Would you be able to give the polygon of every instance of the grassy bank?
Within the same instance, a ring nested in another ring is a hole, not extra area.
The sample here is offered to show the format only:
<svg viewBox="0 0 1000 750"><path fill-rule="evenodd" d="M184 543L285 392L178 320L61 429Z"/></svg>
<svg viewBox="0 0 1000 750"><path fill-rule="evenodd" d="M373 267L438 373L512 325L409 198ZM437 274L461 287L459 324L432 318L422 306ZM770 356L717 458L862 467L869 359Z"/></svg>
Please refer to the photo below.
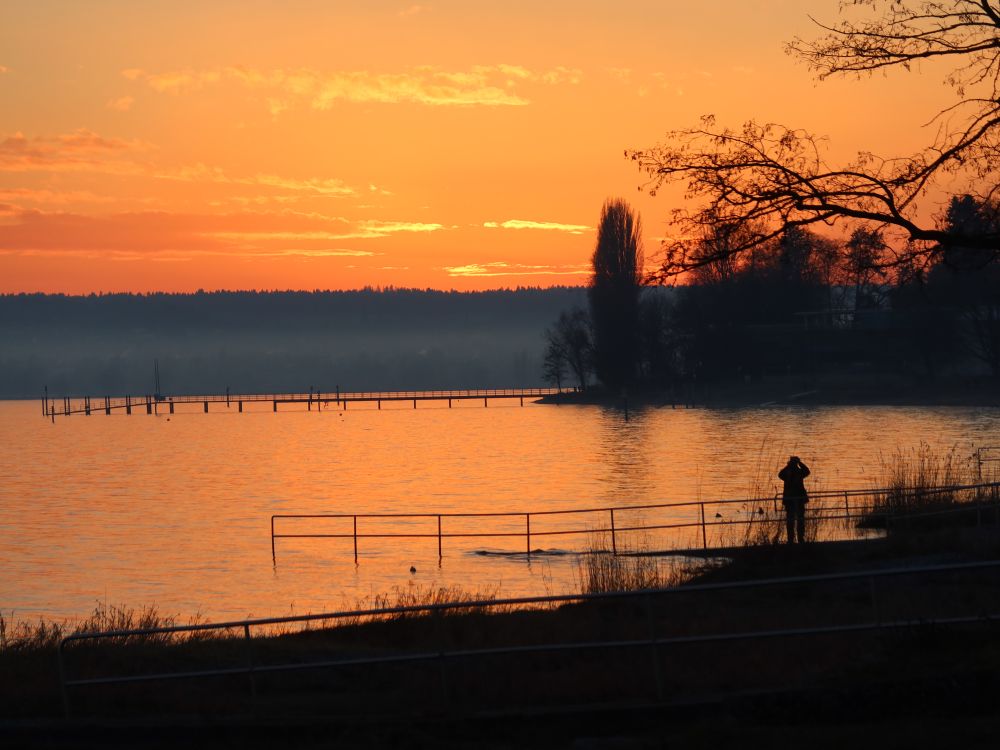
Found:
<svg viewBox="0 0 1000 750"><path fill-rule="evenodd" d="M724 697L775 692L885 690L886 701L915 681L959 679L978 670L1000 668L1000 649L993 634L978 627L950 629L915 626L888 631L688 644L683 646L600 648L577 651L551 650L442 659L387 665L369 664L283 673L247 675L73 689L73 709L81 716L252 716L281 720L321 715L347 721L389 716L467 715L583 704L620 705L632 703L711 704ZM240 632L121 638L108 643L75 645L67 650L66 667L70 678L243 667L250 647L256 666L327 660L373 659L404 654L557 644L669 638L882 621L925 621L937 617L1000 611L1000 573L982 572L825 583L715 592L685 591L683 584L673 593L539 608L479 607L435 615L362 615L336 624L315 622L308 630L273 631L246 644ZM955 528L848 545L749 547L729 563L698 570L651 571L649 557L590 555L584 563L587 585L597 589L664 581L663 576L685 576L693 583L801 575L946 561L1000 558L1000 541L994 528ZM6 718L56 718L62 711L53 651L61 631L45 624L6 629L0 661L0 715ZM152 612L100 611L85 627L155 626L174 622ZM464 592L444 590L421 594L441 602L465 599ZM917 708L904 703L891 708L895 714Z"/></svg>

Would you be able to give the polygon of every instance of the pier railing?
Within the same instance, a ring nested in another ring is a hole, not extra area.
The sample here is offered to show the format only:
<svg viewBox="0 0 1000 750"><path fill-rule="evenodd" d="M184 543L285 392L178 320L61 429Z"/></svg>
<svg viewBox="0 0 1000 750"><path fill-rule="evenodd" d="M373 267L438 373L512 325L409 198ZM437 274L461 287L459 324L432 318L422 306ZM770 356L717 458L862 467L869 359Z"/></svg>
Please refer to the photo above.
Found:
<svg viewBox="0 0 1000 750"><path fill-rule="evenodd" d="M519 539L523 554L532 556L532 543L544 539L587 536L607 539L612 553L619 554L619 537L632 532L689 532L687 547L677 546L677 552L739 546L749 543L754 529L766 525L780 533L783 513L779 495L766 497L531 511L486 512L273 514L270 519L272 557L276 562L276 539L351 539L355 563L359 558L359 541L383 539L435 539L439 558L443 557L445 539ZM882 508L888 498L904 497L926 503L938 498L959 504L954 510L970 510L970 503L984 499L1000 524L1000 482L924 488L891 488L834 490L811 492L806 514L807 523L829 528L841 521L845 533L863 519L880 520L887 533L892 525L893 512ZM583 519L580 523L552 528L552 521L565 518ZM309 521L314 528L291 532L284 527ZM332 522L342 528L329 531L314 531L316 524L327 525ZM722 538L725 531L742 530L742 534L727 540ZM647 516L660 514L660 522ZM492 524L494 528L482 529L484 524ZM384 524L396 526L385 531ZM692 545L690 533L696 534ZM479 526L470 528L469 521Z"/></svg>
<svg viewBox="0 0 1000 750"><path fill-rule="evenodd" d="M862 633L915 627L948 626L997 623L1000 612L979 611L975 614L888 621L881 612L877 582L904 577L1000 570L1000 560L930 566L889 568L828 574L689 585L645 590L458 601L221 622L70 634L59 642L57 653L60 686L66 715L72 713L71 689L109 685L240 676L248 676L251 695L257 696L255 677L274 673L364 666L369 667L438 661L442 671L440 686L446 703L449 697L445 670L448 662L504 655L646 648L651 650L656 697L661 702L665 697L659 662L660 649L671 646ZM486 648L440 648L376 656L315 660L297 660L293 663L261 663L254 657L253 631L261 631L259 637L268 635L275 627L319 623L352 624L368 619L481 611L500 608L536 608L575 603L611 601L644 599L649 637L643 638L561 642L523 643ZM833 623L821 626L742 631L668 637L658 636L651 604L654 599L692 593L710 593L731 590L750 590L782 586L811 586L852 580L867 581L873 620L859 623ZM207 633L214 631L239 631L247 649L243 666L69 679L65 653L69 646L86 642L109 641L124 643L129 639Z"/></svg>
<svg viewBox="0 0 1000 750"><path fill-rule="evenodd" d="M539 398L577 392L578 388L488 388L474 389L383 391L315 391L296 393L225 393L202 395L171 395L147 394L138 396L66 397L51 399L46 395L42 401L42 414L54 420L56 416L85 415L101 412L109 415L116 411L131 414L135 408L148 414L158 413L162 409L174 414L176 404L202 404L204 412L208 413L210 404L224 403L228 407L234 404L241 413L245 403L271 403L273 411L277 411L279 404L304 404L308 410L329 408L331 403L345 410L350 403L374 403L380 410L383 402L412 402L414 409L420 401L446 401L450 407L454 401L482 400L485 407L490 400L502 400L518 399L523 407L525 398Z"/></svg>

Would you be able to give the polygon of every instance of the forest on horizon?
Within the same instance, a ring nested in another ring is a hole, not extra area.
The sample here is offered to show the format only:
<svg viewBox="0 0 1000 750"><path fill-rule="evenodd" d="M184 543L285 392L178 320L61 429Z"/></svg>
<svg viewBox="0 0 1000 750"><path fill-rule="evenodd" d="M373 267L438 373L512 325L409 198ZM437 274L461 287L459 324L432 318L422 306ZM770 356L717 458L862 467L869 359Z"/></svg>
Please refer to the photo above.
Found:
<svg viewBox="0 0 1000 750"><path fill-rule="evenodd" d="M46 385L53 395L144 394L153 390L153 359L159 360L163 393L247 392L329 390L362 390L537 386L542 384L543 330L565 308L585 304L586 290L581 286L468 292L401 289L305 292L224 292L69 295L17 294L0 297L0 398L35 398Z"/></svg>

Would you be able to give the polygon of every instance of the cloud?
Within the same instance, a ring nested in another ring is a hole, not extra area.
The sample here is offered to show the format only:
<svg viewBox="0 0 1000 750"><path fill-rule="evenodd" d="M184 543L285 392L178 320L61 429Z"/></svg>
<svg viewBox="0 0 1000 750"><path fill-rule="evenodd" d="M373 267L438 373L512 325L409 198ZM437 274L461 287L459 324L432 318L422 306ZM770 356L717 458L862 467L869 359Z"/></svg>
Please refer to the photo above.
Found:
<svg viewBox="0 0 1000 750"><path fill-rule="evenodd" d="M116 199L110 196L81 190L73 191L57 191L46 189L18 188L0 189L0 200L43 205L64 205L72 203L113 203Z"/></svg>
<svg viewBox="0 0 1000 750"><path fill-rule="evenodd" d="M345 231L270 231L266 230L252 231L223 231L209 232L209 236L231 240L248 241L273 240L313 240L332 241L358 239L371 239L384 238L400 232L430 232L444 229L443 225L418 223L372 220L366 220L354 224L352 228ZM348 220L340 218L329 218L325 220L349 224Z"/></svg>
<svg viewBox="0 0 1000 750"><path fill-rule="evenodd" d="M82 128L71 132L54 136L29 138L19 131L0 140L0 171L70 171L100 167L102 171L121 173L135 173L138 167L121 159L130 153L145 150L149 147L140 142L102 136L90 130Z"/></svg>
<svg viewBox="0 0 1000 750"><path fill-rule="evenodd" d="M307 68L263 70L233 66L199 71L190 69L153 73L136 68L124 69L121 75L130 80L143 82L155 91L175 95L225 83L238 85L261 93L270 113L275 116L288 109L293 101L301 101L315 110L328 110L340 102L393 104L410 103L432 106L525 106L530 101L513 89L519 83L543 85L576 84L581 80L581 71L561 66L549 70L533 71L518 65L501 64L490 66L478 66L462 71L447 71L434 66L422 66L399 72L343 71L323 72Z"/></svg>
<svg viewBox="0 0 1000 750"><path fill-rule="evenodd" d="M290 211L247 211L225 214L186 214L161 211L142 211L95 216L64 212L48 212L11 207L0 226L0 254L35 256L39 255L151 259L212 256L252 258L302 257L307 258L359 258L379 255L378 251L348 247L338 243L346 239L387 237L387 231L427 231L424 225L395 222L364 222L357 224L340 217ZM367 228L367 224L384 228L380 231Z"/></svg>
<svg viewBox="0 0 1000 750"><path fill-rule="evenodd" d="M444 228L442 224L436 223L422 223L390 221L368 220L359 223L364 228L376 232L384 234L402 232L431 232L440 230Z"/></svg>
<svg viewBox="0 0 1000 750"><path fill-rule="evenodd" d="M0 137L0 172L74 172L85 171L122 176L139 177L228 186L234 189L228 192L253 192L252 196L227 196L227 200L288 203L304 199L327 198L344 198L375 194L390 196L390 192L369 184L367 189L356 189L338 178L322 177L291 177L267 173L247 175L233 175L219 168L200 163L173 168L159 167L147 157L152 146L139 141L107 137L86 129L79 129L65 134L29 137L20 132ZM40 201L42 192L35 195Z"/></svg>
<svg viewBox="0 0 1000 750"><path fill-rule="evenodd" d="M211 167L201 162L175 169L157 171L154 176L161 179L200 183L210 183L241 186L265 187L306 194L311 197L349 197L357 195L359 191L336 178L291 178L265 173L260 173L250 176L234 176L217 167Z"/></svg>
<svg viewBox="0 0 1000 750"><path fill-rule="evenodd" d="M593 229L594 228L584 225L565 224L554 222L540 222L524 220L509 220L501 223L497 222L484 222L483 226L487 228L494 228L513 229L517 230L526 229L556 231L560 231L578 235Z"/></svg>
<svg viewBox="0 0 1000 750"><path fill-rule="evenodd" d="M429 6L414 4L397 12L397 16L402 18L414 16L421 13L429 10Z"/></svg>
<svg viewBox="0 0 1000 750"><path fill-rule="evenodd" d="M476 263L459 266L447 266L442 269L451 277L489 277L512 276L573 276L588 275L590 271L588 265L561 265L557 266L541 265L510 264L501 261L496 262Z"/></svg>
<svg viewBox="0 0 1000 750"><path fill-rule="evenodd" d="M106 105L108 108L117 111L124 112L130 110L135 100L130 96L122 96L108 101Z"/></svg>

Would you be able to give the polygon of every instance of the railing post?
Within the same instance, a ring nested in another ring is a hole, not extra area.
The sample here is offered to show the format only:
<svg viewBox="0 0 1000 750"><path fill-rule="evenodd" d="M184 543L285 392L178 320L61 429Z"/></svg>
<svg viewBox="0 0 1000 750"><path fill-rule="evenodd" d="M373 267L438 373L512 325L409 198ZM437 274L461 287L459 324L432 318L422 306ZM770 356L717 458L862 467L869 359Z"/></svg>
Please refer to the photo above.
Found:
<svg viewBox="0 0 1000 750"><path fill-rule="evenodd" d="M848 494L845 490L844 496L845 506L845 515L847 519L850 519L850 512Z"/></svg>
<svg viewBox="0 0 1000 750"><path fill-rule="evenodd" d="M614 508L610 508L610 520L611 532L612 550L614 555L617 555L616 536L615 521Z"/></svg>
<svg viewBox="0 0 1000 750"><path fill-rule="evenodd" d="M244 623L244 632L247 654L247 664L250 687L252 697L256 698L257 694L255 677L254 672L254 665L252 645L250 633L250 627L248 623Z"/></svg>
<svg viewBox="0 0 1000 750"><path fill-rule="evenodd" d="M659 649L655 642L656 638L654 618L653 617L651 596L647 593L645 600L649 637L651 642L651 655L653 663L657 700L663 701L664 695L659 655Z"/></svg>
<svg viewBox="0 0 1000 750"><path fill-rule="evenodd" d="M875 576L869 576L869 582L870 594L875 622L881 626L881 619L876 586L876 580Z"/></svg>
<svg viewBox="0 0 1000 750"><path fill-rule="evenodd" d="M66 679L64 659L64 651L65 641L61 640L57 648L57 657L60 688L65 717L69 718L71 714L71 707L69 691Z"/></svg>
<svg viewBox="0 0 1000 750"><path fill-rule="evenodd" d="M439 671L442 702L442 708L446 709L450 706L447 666L445 634L443 610L437 607L434 611L436 629L437 629Z"/></svg>
<svg viewBox="0 0 1000 750"><path fill-rule="evenodd" d="M526 523L526 549L527 555L530 559L531 551L531 547L530 538L531 534L530 519L530 513L525 513Z"/></svg>
<svg viewBox="0 0 1000 750"><path fill-rule="evenodd" d="M439 556L439 562L442 558L442 518L441 514L438 514L437 519L438 548Z"/></svg>
<svg viewBox="0 0 1000 750"><path fill-rule="evenodd" d="M274 526L274 515L272 515L270 520L271 534L272 560L273 565L276 561L275 545Z"/></svg>
<svg viewBox="0 0 1000 750"><path fill-rule="evenodd" d="M703 502L698 504L700 507L701 525L703 541L703 549L707 549L707 532L706 528L705 507Z"/></svg>
<svg viewBox="0 0 1000 750"><path fill-rule="evenodd" d="M355 564L357 565L358 561L358 550L357 527L357 515L353 515L353 535L354 557Z"/></svg>

